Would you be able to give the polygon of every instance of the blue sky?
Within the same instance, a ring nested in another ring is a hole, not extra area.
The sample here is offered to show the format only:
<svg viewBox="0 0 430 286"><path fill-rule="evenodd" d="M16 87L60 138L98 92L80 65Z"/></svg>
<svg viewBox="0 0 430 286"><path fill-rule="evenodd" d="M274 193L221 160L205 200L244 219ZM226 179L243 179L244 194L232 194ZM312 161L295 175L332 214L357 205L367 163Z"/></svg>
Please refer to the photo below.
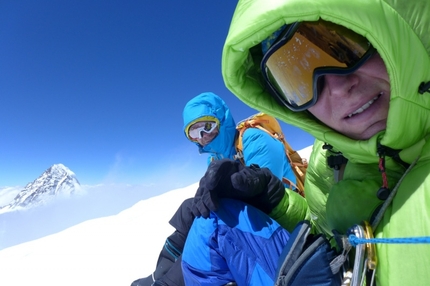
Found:
<svg viewBox="0 0 430 286"><path fill-rule="evenodd" d="M0 186L23 186L35 179L53 164L62 163L74 172L81 184L128 184L145 186L162 191L189 185L199 180L206 168L206 155L199 155L195 146L183 136L182 110L187 101L201 92L211 91L221 96L229 106L236 122L256 112L239 101L224 85L221 74L221 52L236 2L231 0L129 1L83 0L79 1L23 0L19 1L1 1L0 6L0 133ZM312 145L312 137L296 128L282 124L288 140L295 150Z"/></svg>

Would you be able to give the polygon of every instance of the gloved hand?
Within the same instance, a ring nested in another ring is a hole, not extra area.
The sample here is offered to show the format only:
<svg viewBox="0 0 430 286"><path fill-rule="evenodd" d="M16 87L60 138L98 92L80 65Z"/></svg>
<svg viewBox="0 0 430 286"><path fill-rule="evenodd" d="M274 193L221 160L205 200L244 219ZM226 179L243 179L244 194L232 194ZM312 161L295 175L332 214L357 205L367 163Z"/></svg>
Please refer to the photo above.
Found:
<svg viewBox="0 0 430 286"><path fill-rule="evenodd" d="M277 205L285 194L285 189L281 181L266 168L259 168L257 164L246 167L239 162L224 159L211 162L205 174L200 181L191 209L195 216L199 216L208 217L210 212L218 209L220 198L230 198L244 201L269 214L273 208Z"/></svg>
<svg viewBox="0 0 430 286"><path fill-rule="evenodd" d="M285 194L285 187L281 180L277 177L267 168L261 168L257 165L251 165L250 167L246 167L241 171L232 175L231 179L233 188L235 191L236 196L231 198L233 198L241 200L251 205L268 214L280 203Z"/></svg>
<svg viewBox="0 0 430 286"><path fill-rule="evenodd" d="M227 193L233 190L230 177L235 173L244 168L245 167L238 162L226 159L221 160L215 160L211 162L205 174L201 179L191 207L191 210L194 216L202 216L206 218L208 217L211 210L214 211L218 209L218 198L223 197L228 197Z"/></svg>

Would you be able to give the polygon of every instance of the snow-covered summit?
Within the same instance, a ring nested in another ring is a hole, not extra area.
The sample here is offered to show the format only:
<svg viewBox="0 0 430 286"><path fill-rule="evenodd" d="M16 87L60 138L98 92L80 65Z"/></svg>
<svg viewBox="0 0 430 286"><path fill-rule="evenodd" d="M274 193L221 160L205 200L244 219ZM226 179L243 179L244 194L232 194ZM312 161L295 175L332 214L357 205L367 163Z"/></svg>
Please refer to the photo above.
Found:
<svg viewBox="0 0 430 286"><path fill-rule="evenodd" d="M0 213L16 210L22 208L28 208L44 204L56 196L61 195L70 195L80 190L81 188L80 184L75 175L72 171L62 164L54 164L49 168L40 176L32 182L27 184L23 190L19 192L12 202L0 208Z"/></svg>

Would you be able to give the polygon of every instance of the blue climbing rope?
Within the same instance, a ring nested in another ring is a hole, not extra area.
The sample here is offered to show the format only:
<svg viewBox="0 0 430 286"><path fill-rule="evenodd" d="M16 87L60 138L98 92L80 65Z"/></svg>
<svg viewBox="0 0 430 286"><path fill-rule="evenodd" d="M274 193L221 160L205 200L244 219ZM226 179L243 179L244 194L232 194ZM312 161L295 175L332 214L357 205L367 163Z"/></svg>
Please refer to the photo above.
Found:
<svg viewBox="0 0 430 286"><path fill-rule="evenodd" d="M348 240L353 247L354 247L360 244L367 244L365 243L375 244L379 243L384 244L429 244L430 242L430 237L420 237L398 238L372 238L368 239L364 238L360 238L355 235L349 235Z"/></svg>

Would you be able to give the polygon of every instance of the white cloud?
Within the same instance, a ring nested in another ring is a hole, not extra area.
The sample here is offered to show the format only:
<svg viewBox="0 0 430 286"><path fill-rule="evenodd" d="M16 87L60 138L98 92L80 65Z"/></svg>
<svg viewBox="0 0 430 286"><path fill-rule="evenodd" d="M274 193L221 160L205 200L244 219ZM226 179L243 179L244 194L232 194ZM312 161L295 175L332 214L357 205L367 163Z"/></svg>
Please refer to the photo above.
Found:
<svg viewBox="0 0 430 286"><path fill-rule="evenodd" d="M23 188L18 186L16 187L4 187L0 189L0 206L3 206L9 204Z"/></svg>

